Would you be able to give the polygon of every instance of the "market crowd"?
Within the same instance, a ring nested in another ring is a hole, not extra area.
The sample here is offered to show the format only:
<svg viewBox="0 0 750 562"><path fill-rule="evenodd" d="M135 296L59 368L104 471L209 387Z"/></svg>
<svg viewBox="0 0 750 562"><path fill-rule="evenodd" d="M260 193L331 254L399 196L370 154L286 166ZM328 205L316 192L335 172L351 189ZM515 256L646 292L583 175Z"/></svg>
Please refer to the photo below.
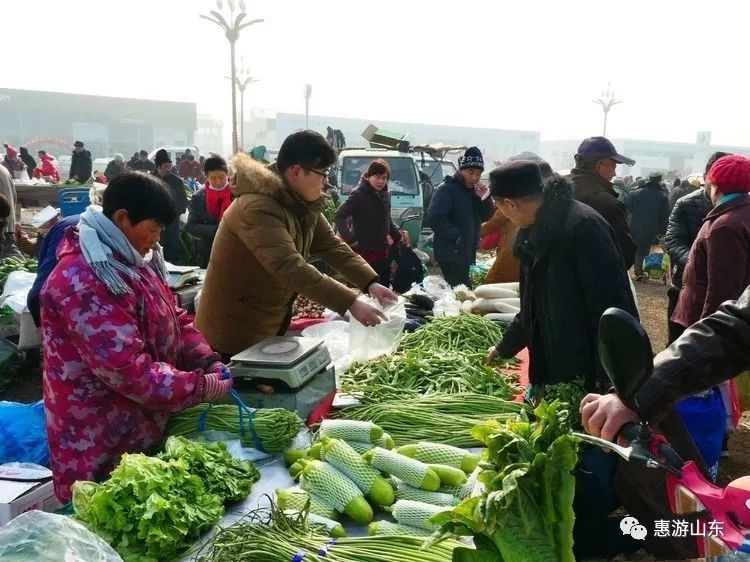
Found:
<svg viewBox="0 0 750 562"><path fill-rule="evenodd" d="M398 298L390 288L393 253L406 242L391 219L390 168L385 160L373 159L331 224L322 216L330 170L337 160L336 150L316 131L299 131L285 139L273 164L239 153L228 162L218 154L197 158L188 151L175 163L167 150L135 153L127 163L120 153L107 166L101 206L91 205L82 214L64 218L50 230L39 251L39 273L28 304L42 331L44 358L44 401L56 495L68 502L74 480L103 480L124 452L147 451L160 441L171 413L228 395L233 383L227 364L232 356L267 337L284 334L291 322L291 305L298 294L371 327L385 319L380 308ZM716 152L709 160L703 176L666 185L660 172L644 178L616 178L617 166L636 164L602 136L582 140L569 176L555 174L549 164L533 153L517 154L490 171L485 185L483 151L473 146L458 158L458 170L437 187L424 217L434 233L434 259L448 284L472 286L470 274L479 246L497 251L486 283L519 282L521 309L487 358L511 358L528 347L530 359L527 402L538 405L548 385L581 381L588 395L584 402L584 420L590 432L614 439L609 426L596 420L651 419L686 459L693 459L713 478L735 422L736 389L731 379L747 365L747 358L722 357L721 375L705 370L687 383L681 373L697 368L689 353L719 335L691 326L733 322L748 334L748 296L733 306L750 282L747 247L750 240L750 159ZM657 369L635 412L616 402L597 350L599 319L611 306L640 317L634 282L669 281L669 310L664 312L673 346L657 358ZM615 526L601 523L622 503L643 522L666 518L668 511L662 474L645 475L595 448L584 451L577 474L576 541L587 545L585 536L595 532L614 554L638 547ZM34 177L59 179L54 157L40 152L38 165L25 150L7 146L0 173L0 217L12 238L13 178L31 168ZM207 269L196 317L177 307L167 281L167 266L188 261ZM82 142L75 142L70 176L86 182L92 175L91 155ZM684 554L689 546L669 541L648 547ZM340 274L340 282L309 263L316 256ZM184 180L202 184L192 194Z"/></svg>

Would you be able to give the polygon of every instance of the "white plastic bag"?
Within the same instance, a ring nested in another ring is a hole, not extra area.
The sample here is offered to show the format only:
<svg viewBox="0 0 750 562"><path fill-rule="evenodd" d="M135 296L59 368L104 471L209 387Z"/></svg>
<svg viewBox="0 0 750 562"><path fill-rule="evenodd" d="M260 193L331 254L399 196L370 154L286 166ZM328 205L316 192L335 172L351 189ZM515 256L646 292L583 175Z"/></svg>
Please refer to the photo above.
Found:
<svg viewBox="0 0 750 562"><path fill-rule="evenodd" d="M302 337L318 338L323 340L329 352L334 367L337 374L345 372L353 361L349 353L350 327L349 323L341 320L337 320L310 326L301 332Z"/></svg>
<svg viewBox="0 0 750 562"><path fill-rule="evenodd" d="M433 300L439 300L453 294L453 290L451 287L442 277L433 275L424 278L422 285L425 290Z"/></svg>
<svg viewBox="0 0 750 562"><path fill-rule="evenodd" d="M400 301L387 307L383 311L387 320L374 327L366 327L359 323L356 319L352 318L350 324L349 355L355 360L368 360L386 354L392 353L398 346L402 336L406 318L406 312L404 302ZM374 299L368 298L369 303L379 307L378 302Z"/></svg>
<svg viewBox="0 0 750 562"><path fill-rule="evenodd" d="M39 562L56 562L65 561L88 562L122 562L122 558L105 541L71 518L61 515L33 510L21 515L0 529L0 561L31 560Z"/></svg>
<svg viewBox="0 0 750 562"><path fill-rule="evenodd" d="M452 291L451 293L436 301L433 310L433 314L435 317L448 316L458 316L461 312L461 302L456 299Z"/></svg>

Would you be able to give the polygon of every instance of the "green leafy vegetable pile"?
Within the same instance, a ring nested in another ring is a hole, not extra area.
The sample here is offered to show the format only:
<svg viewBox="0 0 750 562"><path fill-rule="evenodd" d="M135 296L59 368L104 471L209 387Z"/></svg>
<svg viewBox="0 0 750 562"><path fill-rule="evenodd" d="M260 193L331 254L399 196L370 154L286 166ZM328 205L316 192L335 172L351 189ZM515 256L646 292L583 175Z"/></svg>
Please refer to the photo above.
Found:
<svg viewBox="0 0 750 562"><path fill-rule="evenodd" d="M473 429L474 436L485 444L479 479L486 486L483 494L465 501L452 511L438 514L431 521L440 524L445 536L475 534L476 551L462 550L460 560L501 560L505 562L574 562L572 537L574 520L573 501L575 486L573 470L577 462L577 439L571 434L566 410L561 410L559 401L548 404L544 402L534 410L535 421L531 422L523 412L516 420L502 423L490 419Z"/></svg>
<svg viewBox="0 0 750 562"><path fill-rule="evenodd" d="M260 473L251 461L234 459L228 452L226 443L222 441L202 444L190 441L182 437L171 437L166 441L165 452L158 456L164 460L184 460L190 473L200 477L204 482L207 492L218 495L225 501L235 501L243 499L249 495L253 484L260 479Z"/></svg>
<svg viewBox="0 0 750 562"><path fill-rule="evenodd" d="M38 265L37 260L13 257L9 257L4 259L0 260L0 291L3 288L11 272L22 271L36 273Z"/></svg>
<svg viewBox="0 0 750 562"><path fill-rule="evenodd" d="M575 431L582 429L582 422L579 407L581 401L586 394L582 380L578 379L569 383L562 383L544 386L544 398L548 403L558 399L562 404L562 406L567 408L569 412L569 421L571 428Z"/></svg>
<svg viewBox="0 0 750 562"><path fill-rule="evenodd" d="M466 392L477 393L507 399L511 398L519 391L513 382L493 368L482 364L484 357L451 351L430 350L415 350L391 356L383 356L374 360L353 364L341 378L341 388L348 393L364 393L362 401L369 403L395 399L406 400L437 392L457 394Z"/></svg>
<svg viewBox="0 0 750 562"><path fill-rule="evenodd" d="M126 454L107 480L101 483L82 481L76 482L73 487L73 506L76 517L115 548L125 561L148 562L176 558L200 537L201 533L217 523L224 514L224 501L241 499L247 495L259 475L252 463L233 459L229 454L224 443L200 444L174 437L167 441L166 451L155 458L142 454Z"/></svg>

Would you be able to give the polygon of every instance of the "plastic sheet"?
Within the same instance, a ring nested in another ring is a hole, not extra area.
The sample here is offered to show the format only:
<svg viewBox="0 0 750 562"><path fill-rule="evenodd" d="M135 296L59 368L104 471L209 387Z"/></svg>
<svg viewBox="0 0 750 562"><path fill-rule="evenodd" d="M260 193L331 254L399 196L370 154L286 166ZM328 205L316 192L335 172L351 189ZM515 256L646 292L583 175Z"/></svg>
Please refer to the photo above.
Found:
<svg viewBox="0 0 750 562"><path fill-rule="evenodd" d="M41 400L32 404L24 404L4 401L0 403L0 464L12 462L28 462L47 466L49 462L48 444L45 425L43 403Z"/></svg>
<svg viewBox="0 0 750 562"><path fill-rule="evenodd" d="M56 562L65 561L88 562L122 562L122 558L102 539L74 520L65 516L34 510L21 515L0 529L0 561L5 562L17 561Z"/></svg>

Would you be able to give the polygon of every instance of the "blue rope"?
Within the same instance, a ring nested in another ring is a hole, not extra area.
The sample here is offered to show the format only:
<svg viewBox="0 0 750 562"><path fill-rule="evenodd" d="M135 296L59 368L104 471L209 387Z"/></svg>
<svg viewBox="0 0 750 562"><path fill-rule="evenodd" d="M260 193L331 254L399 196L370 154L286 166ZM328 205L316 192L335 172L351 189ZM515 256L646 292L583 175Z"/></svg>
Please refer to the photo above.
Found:
<svg viewBox="0 0 750 562"><path fill-rule="evenodd" d="M198 421L198 431L201 432L205 431L205 426L208 414L212 406L212 403L208 403L207 407L203 411Z"/></svg>
<svg viewBox="0 0 750 562"><path fill-rule="evenodd" d="M334 546L337 542L337 538L331 538L319 548L318 553L318 555L322 557L326 557L329 549Z"/></svg>
<svg viewBox="0 0 750 562"><path fill-rule="evenodd" d="M249 407L242 399L238 392L234 389L232 389L230 394L237 404L238 408L240 434L242 438L244 436L245 428L243 413L247 415L248 421L248 426L256 449L262 452L266 452L256 431L253 421L255 410Z"/></svg>
<svg viewBox="0 0 750 562"><path fill-rule="evenodd" d="M300 550L295 554L291 560L291 562L302 562L306 554L306 550Z"/></svg>

